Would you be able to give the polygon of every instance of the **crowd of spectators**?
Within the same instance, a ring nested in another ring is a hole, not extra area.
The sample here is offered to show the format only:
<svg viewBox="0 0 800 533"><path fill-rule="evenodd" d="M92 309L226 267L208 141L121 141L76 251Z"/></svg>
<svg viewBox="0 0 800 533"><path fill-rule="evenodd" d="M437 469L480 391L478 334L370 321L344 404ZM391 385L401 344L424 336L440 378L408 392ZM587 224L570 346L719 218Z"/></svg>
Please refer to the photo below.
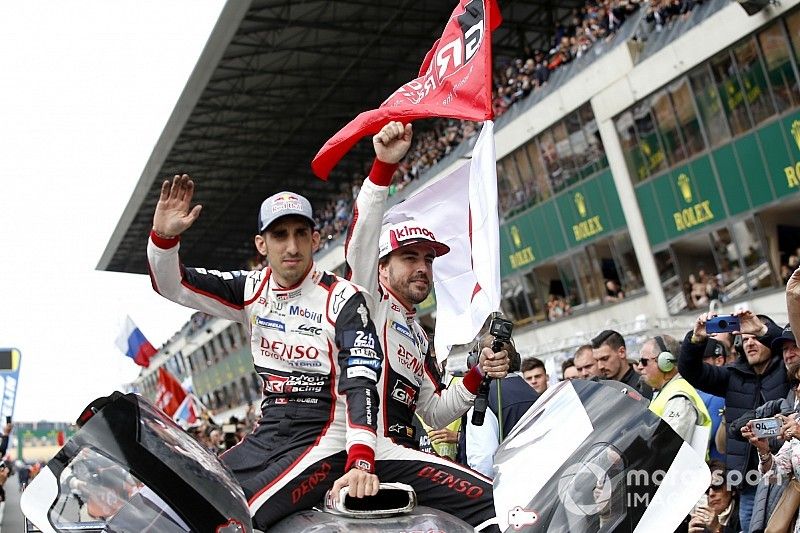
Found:
<svg viewBox="0 0 800 533"><path fill-rule="evenodd" d="M583 7L574 10L567 25L560 25L556 29L552 47L547 51L540 49L526 50L523 58L497 59L494 77L494 91L493 108L496 116L501 115L513 104L547 83L553 71L585 55L595 43L605 40L611 40L627 18L638 10L642 0L603 0L598 2L588 1Z"/></svg>
<svg viewBox="0 0 800 533"><path fill-rule="evenodd" d="M224 423L219 424L212 417L212 412L208 410L203 410L199 421L187 429L188 433L203 446L214 454L219 455L240 442L249 431L254 427L257 420L257 410L255 404L250 403L243 419L232 416Z"/></svg>
<svg viewBox="0 0 800 533"><path fill-rule="evenodd" d="M658 0L650 2L645 19L655 31L660 31L672 20L677 17L686 17L696 6L701 4L703 1L691 0Z"/></svg>
<svg viewBox="0 0 800 533"><path fill-rule="evenodd" d="M705 270L701 269L697 274L690 274L687 280L683 285L683 290L687 304L687 308L692 310L707 308L710 302L715 300L722 303L728 300L724 290L727 279L730 283L730 277L735 275L731 272L716 274L708 274Z"/></svg>
<svg viewBox="0 0 800 533"><path fill-rule="evenodd" d="M796 269L787 286L787 304L770 310L777 314L788 314L791 323L781 326L765 315L742 309L734 313L739 321L740 334L710 333L705 327L712 314L701 313L681 340L662 333L643 342L636 353L629 352L626 340L617 331L605 330L592 339L592 344L582 346L562 366L563 380L595 379L617 381L640 393L652 413L662 417L675 433L697 450L701 456L709 454L710 484L676 532L799 531L790 525L800 518L797 505L783 504L782 491L792 491L800 470L800 365L800 351L793 330L800 321L800 269ZM778 428L770 439L754 433L756 419L772 418L778 420ZM695 277L696 289L706 291L716 277L702 271ZM607 510L601 507L599 517L602 525L606 510L625 515L625 505L612 502ZM522 361L521 368L542 366L541 361L531 358ZM606 290L621 299L617 284L610 280ZM667 400L657 403L663 395ZM696 431L701 439L693 438Z"/></svg>

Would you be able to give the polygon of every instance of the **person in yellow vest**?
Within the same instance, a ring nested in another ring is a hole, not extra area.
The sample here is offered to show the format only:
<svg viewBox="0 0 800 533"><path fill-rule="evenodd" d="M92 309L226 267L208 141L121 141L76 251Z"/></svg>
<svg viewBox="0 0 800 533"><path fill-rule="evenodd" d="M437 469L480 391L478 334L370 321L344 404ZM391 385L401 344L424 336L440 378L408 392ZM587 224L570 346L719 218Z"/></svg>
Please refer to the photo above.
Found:
<svg viewBox="0 0 800 533"><path fill-rule="evenodd" d="M670 425L672 429L699 452L706 455L712 421L704 402L694 387L679 375L676 362L680 349L680 343L672 337L665 335L652 337L644 343L640 351L641 363L644 368L644 380L655 390L654 397L649 408Z"/></svg>
<svg viewBox="0 0 800 533"><path fill-rule="evenodd" d="M417 412L415 416L414 424L419 434L419 449L428 453L434 453L439 456L455 460L457 455L458 438L462 423L462 418L460 417L448 425L443 428L435 429L425 424ZM458 382L462 380L464 376L452 376L449 381L448 387L454 386Z"/></svg>

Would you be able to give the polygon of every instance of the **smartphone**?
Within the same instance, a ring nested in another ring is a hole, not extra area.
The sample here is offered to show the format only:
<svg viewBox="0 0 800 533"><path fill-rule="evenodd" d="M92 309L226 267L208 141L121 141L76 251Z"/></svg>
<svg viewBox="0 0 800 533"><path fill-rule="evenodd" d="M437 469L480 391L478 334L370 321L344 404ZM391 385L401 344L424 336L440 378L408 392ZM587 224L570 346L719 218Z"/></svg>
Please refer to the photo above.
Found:
<svg viewBox="0 0 800 533"><path fill-rule="evenodd" d="M707 492L701 496L700 500L696 503L694 508L691 514L694 514L699 508L704 507L708 507L708 497Z"/></svg>
<svg viewBox="0 0 800 533"><path fill-rule="evenodd" d="M754 435L758 438L764 438L777 436L779 433L782 425L781 421L774 417L767 418L755 419L751 420L751 425Z"/></svg>
<svg viewBox="0 0 800 533"><path fill-rule="evenodd" d="M720 315L711 319L706 322L706 333L722 333L739 331L740 325L739 318L732 315Z"/></svg>

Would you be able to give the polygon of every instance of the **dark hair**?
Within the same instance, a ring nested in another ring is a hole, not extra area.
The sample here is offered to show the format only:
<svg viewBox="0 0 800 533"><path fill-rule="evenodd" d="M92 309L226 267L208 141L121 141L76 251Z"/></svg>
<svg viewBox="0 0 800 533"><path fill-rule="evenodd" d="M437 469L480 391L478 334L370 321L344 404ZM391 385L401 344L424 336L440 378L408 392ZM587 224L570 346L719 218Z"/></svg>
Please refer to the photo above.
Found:
<svg viewBox="0 0 800 533"><path fill-rule="evenodd" d="M715 488L722 487L727 485L729 490L731 489L730 484L727 483L727 478L728 470L725 462L718 459L712 459L707 462L709 470L711 473L711 479L710 486Z"/></svg>
<svg viewBox="0 0 800 533"><path fill-rule="evenodd" d="M795 384L798 380L797 376L800 371L800 361L796 361L788 365L787 370L787 375L789 382L795 381Z"/></svg>
<svg viewBox="0 0 800 533"><path fill-rule="evenodd" d="M524 372L538 368L546 369L545 368L544 362L539 359L534 357L535 358L529 358L523 361L522 361L520 369L523 373Z"/></svg>
<svg viewBox="0 0 800 533"><path fill-rule="evenodd" d="M562 374L563 375L566 370L567 369L575 366L574 360L573 358L569 358L564 361L563 361L561 366Z"/></svg>
<svg viewBox="0 0 800 533"><path fill-rule="evenodd" d="M613 330L604 330L591 341L593 349L599 348L603 345L607 345L613 350L617 350L622 347L625 347L625 341L621 334Z"/></svg>
<svg viewBox="0 0 800 533"><path fill-rule="evenodd" d="M720 357L727 357L728 353L728 350L725 344L715 339L709 339L704 350L703 359L713 358Z"/></svg>

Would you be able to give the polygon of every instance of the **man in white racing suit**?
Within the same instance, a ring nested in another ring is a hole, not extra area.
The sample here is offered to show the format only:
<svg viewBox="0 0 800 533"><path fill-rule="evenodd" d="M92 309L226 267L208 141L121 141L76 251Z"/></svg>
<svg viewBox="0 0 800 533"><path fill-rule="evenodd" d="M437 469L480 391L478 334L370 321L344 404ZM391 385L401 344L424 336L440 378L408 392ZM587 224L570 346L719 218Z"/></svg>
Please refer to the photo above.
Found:
<svg viewBox="0 0 800 533"><path fill-rule="evenodd" d="M379 484L376 469L376 434L379 400L376 387L381 371L382 353L363 293L355 284L317 268L311 257L319 242L310 204L304 197L290 192L277 193L262 203L255 243L258 250L268 258L270 266L260 271L223 272L182 266L178 254L180 236L200 216L200 205L191 208L194 184L186 174L163 184L147 249L149 268L154 289L166 298L213 315L244 324L250 330L250 346L255 369L264 381L262 415L252 433L220 457L244 488L255 527L265 529L289 513L318 504L336 479L337 487L349 486L350 494L359 497L376 494Z"/></svg>
<svg viewBox="0 0 800 533"><path fill-rule="evenodd" d="M449 247L435 239L434 233L417 220L396 224L380 230L392 175L410 146L412 133L410 124L405 126L398 122L390 122L372 139L377 158L369 175L359 192L345 248L345 254L350 280L365 288L369 294L367 300L385 355L382 373L378 385L381 402L381 412L378 423L378 443L392 442L416 448L413 419L415 410L430 427L441 428L457 419L471 407L484 373L493 378L506 377L509 358L504 350L496 354L486 347L481 353L479 363L450 388L442 390L440 377L427 335L415 318L415 305L423 301L432 290L432 263L435 258L448 253ZM478 473L448 460L422 453L420 459L428 464L419 467L419 478L423 481L431 468L446 470L447 478L431 477L435 484L440 479L463 478L481 491L480 496L470 501L456 496L456 490L433 490L430 483L412 483L422 504L431 505L451 513L476 526L494 516L491 481ZM410 458L421 452L407 450L406 455Z"/></svg>

